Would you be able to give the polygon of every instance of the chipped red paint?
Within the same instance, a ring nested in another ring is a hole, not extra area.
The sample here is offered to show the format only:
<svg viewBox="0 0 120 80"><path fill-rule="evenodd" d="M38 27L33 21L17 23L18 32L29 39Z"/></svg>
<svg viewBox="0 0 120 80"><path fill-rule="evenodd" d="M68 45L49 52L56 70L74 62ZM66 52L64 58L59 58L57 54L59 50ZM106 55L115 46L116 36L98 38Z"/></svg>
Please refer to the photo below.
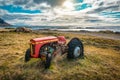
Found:
<svg viewBox="0 0 120 80"><path fill-rule="evenodd" d="M30 45L34 45L34 51L30 51L33 53L31 53L31 57L36 58L40 57L39 56L40 48L44 45L52 42L56 42L60 44L65 44L66 42L66 40L64 36L60 36L56 37L54 36L51 36L47 37L39 38L31 39L30 41ZM32 50L32 49L31 48L31 50Z"/></svg>

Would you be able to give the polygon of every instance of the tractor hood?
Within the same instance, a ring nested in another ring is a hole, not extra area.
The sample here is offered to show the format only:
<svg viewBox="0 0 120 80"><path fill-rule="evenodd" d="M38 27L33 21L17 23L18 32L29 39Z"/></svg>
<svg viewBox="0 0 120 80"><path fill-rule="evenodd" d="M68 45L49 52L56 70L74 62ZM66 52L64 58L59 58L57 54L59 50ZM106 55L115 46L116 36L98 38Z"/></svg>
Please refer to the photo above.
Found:
<svg viewBox="0 0 120 80"><path fill-rule="evenodd" d="M34 44L41 43L45 43L58 41L58 38L54 36L47 36L49 37L37 38L31 39L30 42Z"/></svg>

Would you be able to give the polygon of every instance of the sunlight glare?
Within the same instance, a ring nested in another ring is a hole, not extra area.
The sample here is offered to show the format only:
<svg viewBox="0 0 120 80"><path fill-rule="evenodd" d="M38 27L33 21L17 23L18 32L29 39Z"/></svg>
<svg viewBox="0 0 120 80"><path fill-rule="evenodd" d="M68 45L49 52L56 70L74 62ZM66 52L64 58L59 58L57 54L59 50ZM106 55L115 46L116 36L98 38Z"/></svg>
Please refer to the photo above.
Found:
<svg viewBox="0 0 120 80"><path fill-rule="evenodd" d="M73 10L74 9L74 5L72 1L68 0L63 3L63 7L67 8L65 9Z"/></svg>

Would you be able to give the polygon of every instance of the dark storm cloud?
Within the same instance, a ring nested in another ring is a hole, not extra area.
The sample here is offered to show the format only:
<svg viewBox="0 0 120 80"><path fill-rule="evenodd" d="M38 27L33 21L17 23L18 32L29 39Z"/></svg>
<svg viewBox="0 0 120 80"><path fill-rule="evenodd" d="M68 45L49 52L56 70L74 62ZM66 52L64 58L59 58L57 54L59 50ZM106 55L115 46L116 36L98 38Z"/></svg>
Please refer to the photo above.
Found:
<svg viewBox="0 0 120 80"><path fill-rule="evenodd" d="M28 1L31 1L29 0L15 0L13 3L13 4L18 5L22 5L27 4Z"/></svg>
<svg viewBox="0 0 120 80"><path fill-rule="evenodd" d="M0 5L5 5L5 2L4 1L0 1Z"/></svg>
<svg viewBox="0 0 120 80"><path fill-rule="evenodd" d="M0 0L0 4L1 4L5 5L9 3L10 4L19 5L23 5L28 3L29 2L33 2L34 5L34 3L39 4L45 2L52 6L57 6L62 5L64 1L67 1L65 0L1 0L3 1Z"/></svg>
<svg viewBox="0 0 120 80"><path fill-rule="evenodd" d="M65 0L33 0L34 3L39 4L45 2L53 7L55 6L59 6L63 4L64 1L67 1Z"/></svg>
<svg viewBox="0 0 120 80"><path fill-rule="evenodd" d="M100 7L99 8L92 10L94 11L90 11L87 13L96 13L104 11L108 9L112 10L112 11L116 10L120 10L119 9L120 6L118 5L110 5L112 6Z"/></svg>
<svg viewBox="0 0 120 80"><path fill-rule="evenodd" d="M88 20L90 19L84 21L91 22L99 22L103 20L95 19Z"/></svg>
<svg viewBox="0 0 120 80"><path fill-rule="evenodd" d="M102 7L104 8L101 7L95 10L97 12L102 11L108 9L115 9L119 8L119 5L112 5L114 6Z"/></svg>
<svg viewBox="0 0 120 80"><path fill-rule="evenodd" d="M31 20L30 16L31 18L31 15L25 15L13 14L5 14L1 17L4 19L9 20L19 19L20 20Z"/></svg>

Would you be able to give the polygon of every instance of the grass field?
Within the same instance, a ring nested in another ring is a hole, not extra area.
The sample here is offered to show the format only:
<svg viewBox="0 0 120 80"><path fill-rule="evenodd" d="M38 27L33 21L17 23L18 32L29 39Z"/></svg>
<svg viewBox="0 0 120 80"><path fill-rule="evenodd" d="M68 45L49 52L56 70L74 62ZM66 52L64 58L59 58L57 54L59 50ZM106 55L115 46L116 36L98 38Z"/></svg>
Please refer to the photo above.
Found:
<svg viewBox="0 0 120 80"><path fill-rule="evenodd" d="M86 35L70 33L64 33L53 31L38 32L24 33L18 33L14 32L4 31L5 32L0 32L0 80L120 80L120 40L116 40L101 38ZM24 61L24 57L26 49L29 47L29 43L28 45L30 39L40 37L48 36L50 35L55 35L53 36L64 35L67 39L68 42L72 37L77 37L81 39L84 45L84 50L85 58L83 59L68 60L66 57L66 55L60 56L55 58L51 65L50 69L46 70L44 68L40 60L41 59L32 59L30 62L26 63Z"/></svg>

